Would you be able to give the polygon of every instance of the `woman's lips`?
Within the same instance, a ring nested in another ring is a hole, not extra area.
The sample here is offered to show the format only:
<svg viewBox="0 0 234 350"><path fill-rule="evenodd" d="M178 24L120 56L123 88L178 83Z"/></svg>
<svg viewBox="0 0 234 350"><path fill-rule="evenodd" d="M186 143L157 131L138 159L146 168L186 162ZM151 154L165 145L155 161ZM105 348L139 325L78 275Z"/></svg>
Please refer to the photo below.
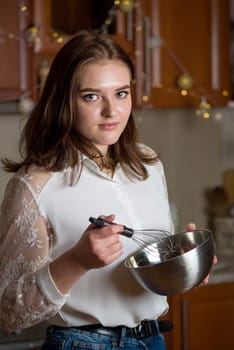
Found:
<svg viewBox="0 0 234 350"><path fill-rule="evenodd" d="M116 123L111 123L99 124L99 126L101 129L108 130L112 130L116 128L119 124L118 122L114 122Z"/></svg>

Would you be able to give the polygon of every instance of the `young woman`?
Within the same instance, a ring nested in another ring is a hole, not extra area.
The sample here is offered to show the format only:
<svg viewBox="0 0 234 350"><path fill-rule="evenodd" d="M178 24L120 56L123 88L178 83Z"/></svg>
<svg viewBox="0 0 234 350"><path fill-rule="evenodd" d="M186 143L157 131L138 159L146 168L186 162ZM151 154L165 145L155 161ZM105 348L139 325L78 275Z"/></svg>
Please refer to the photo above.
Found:
<svg viewBox="0 0 234 350"><path fill-rule="evenodd" d="M163 166L157 155L148 147L139 143L132 113L131 84L134 74L132 63L120 46L105 35L81 32L61 49L55 58L40 100L27 120L21 139L22 162L15 162L4 159L4 169L15 173L8 183L1 209L0 228L0 326L11 331L29 327L46 319L50 325L45 342L41 349L107 349L114 348L163 350L165 346L157 319L168 310L167 298L147 291L138 284L124 267L123 262L127 255L139 248L133 240L119 235L123 230L123 226L119 224L99 228L89 222L89 216L102 217L111 222L115 221L138 229L151 227L173 232Z"/></svg>

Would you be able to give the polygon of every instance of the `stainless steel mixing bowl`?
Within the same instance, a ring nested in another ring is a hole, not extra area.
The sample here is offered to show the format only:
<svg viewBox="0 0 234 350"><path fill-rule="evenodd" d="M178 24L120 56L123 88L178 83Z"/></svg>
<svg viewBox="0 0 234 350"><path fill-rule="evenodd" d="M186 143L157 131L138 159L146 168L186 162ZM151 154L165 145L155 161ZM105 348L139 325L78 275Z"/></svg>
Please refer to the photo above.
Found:
<svg viewBox="0 0 234 350"><path fill-rule="evenodd" d="M197 230L190 232L184 232L178 233L169 237L168 236L148 245L129 256L125 261L125 265L133 275L143 288L161 295L174 295L185 292L199 285L209 273L213 263L213 259L215 252L215 246L212 232L208 230Z"/></svg>

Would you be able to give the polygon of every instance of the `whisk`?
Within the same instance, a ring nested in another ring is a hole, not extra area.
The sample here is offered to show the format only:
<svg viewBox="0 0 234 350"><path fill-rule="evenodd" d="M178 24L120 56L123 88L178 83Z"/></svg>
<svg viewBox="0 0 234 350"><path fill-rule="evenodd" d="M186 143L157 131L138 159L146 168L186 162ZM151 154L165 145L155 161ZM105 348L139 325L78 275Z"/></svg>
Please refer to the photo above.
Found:
<svg viewBox="0 0 234 350"><path fill-rule="evenodd" d="M126 237L131 238L142 248L146 249L151 254L157 254L158 256L158 252L160 248L157 246L157 242L162 241L164 237L169 237L172 235L169 231L165 230L157 229L149 229L135 230L124 225L122 225L124 229L120 234ZM107 226L117 224L114 222L109 222L103 219L99 218L90 217L88 221L92 223L99 227ZM165 254L167 250L173 251L174 249L172 245L172 241L169 239L170 240L165 240L164 245L163 251ZM146 237L151 239L152 241L150 242L145 239ZM150 244L155 242L155 245Z"/></svg>

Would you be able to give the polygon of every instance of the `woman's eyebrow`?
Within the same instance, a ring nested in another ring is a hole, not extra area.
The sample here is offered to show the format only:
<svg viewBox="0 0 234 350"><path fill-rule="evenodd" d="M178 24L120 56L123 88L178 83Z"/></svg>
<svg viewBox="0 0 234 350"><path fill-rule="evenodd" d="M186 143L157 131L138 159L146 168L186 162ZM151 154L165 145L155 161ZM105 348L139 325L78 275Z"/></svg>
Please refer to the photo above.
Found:
<svg viewBox="0 0 234 350"><path fill-rule="evenodd" d="M93 88L85 87L87 88L79 89L80 92L100 92L101 90L97 88ZM130 89L130 85L128 84L124 85L120 87L118 87L115 89L116 91L119 90Z"/></svg>
<svg viewBox="0 0 234 350"><path fill-rule="evenodd" d="M128 84L123 86L122 86L116 89L117 90L119 90L130 89L130 85Z"/></svg>
<svg viewBox="0 0 234 350"><path fill-rule="evenodd" d="M97 92L101 90L97 89L86 87L88 88L79 89L80 92Z"/></svg>

